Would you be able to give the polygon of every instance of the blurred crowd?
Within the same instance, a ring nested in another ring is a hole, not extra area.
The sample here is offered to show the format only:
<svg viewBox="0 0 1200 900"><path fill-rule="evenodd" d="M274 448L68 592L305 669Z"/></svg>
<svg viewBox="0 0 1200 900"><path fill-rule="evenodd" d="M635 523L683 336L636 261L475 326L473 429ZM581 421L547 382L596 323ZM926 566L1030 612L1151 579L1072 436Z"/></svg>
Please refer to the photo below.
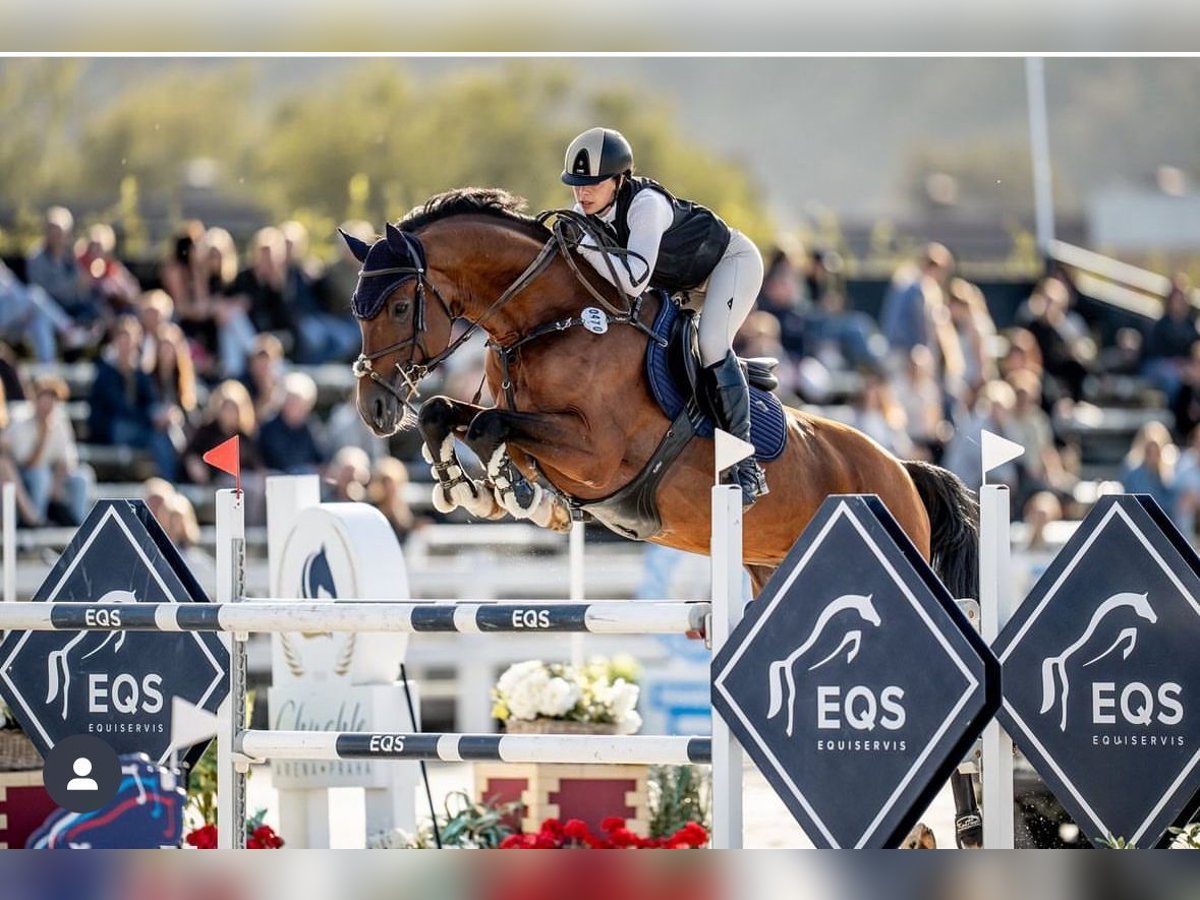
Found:
<svg viewBox="0 0 1200 900"><path fill-rule="evenodd" d="M415 524L404 497L408 470L361 424L348 393L323 416L314 415L319 389L310 372L323 364L348 365L358 351L359 330L348 309L360 265L348 253L324 266L309 255L306 229L295 220L257 231L240 255L229 232L190 220L176 233L152 278L140 282L115 254L114 229L100 223L77 235L72 213L56 206L45 213L43 237L25 258L22 279L0 260L0 481L15 483L21 525L78 525L96 494L94 469L81 460L81 442L99 459L128 459L129 475L152 468L151 496L165 484L226 486L228 478L202 462L202 453L236 434L240 439L243 481L252 485L269 474L321 474L327 499L374 501L402 538ZM181 547L195 545L197 517L186 493L172 489L168 501L152 505ZM91 362L91 379L73 404L67 374L73 361ZM343 230L369 240L374 232L365 222L346 222ZM104 454L104 448L126 449L127 455Z"/></svg>
<svg viewBox="0 0 1200 900"><path fill-rule="evenodd" d="M1035 542L1048 523L1084 513L1075 490L1080 479L1080 449L1072 429L1064 428L1091 404L1102 376L1128 375L1157 391L1164 421L1147 421L1135 435L1115 479L1122 490L1151 494L1193 540L1200 493L1200 336L1190 283L1182 275L1174 278L1161 315L1143 331L1122 328L1113 347L1098 346L1090 326L1076 310L1078 298L1067 275L1055 273L1039 280L1017 311L1013 326L998 331L981 288L956 273L956 261L949 248L933 242L912 262L895 271L877 319L854 309L837 252L816 250L798 256L778 249L770 255L757 310L750 315L734 345L741 355L779 357L781 387L799 406L816 406L858 428L901 457L926 459L951 469L975 489L981 484L980 433L986 428L1026 447L1024 456L988 476L992 482L1011 486L1015 518L1027 520ZM828 406L848 372L856 377L846 405Z"/></svg>
<svg viewBox="0 0 1200 900"><path fill-rule="evenodd" d="M154 491L173 485L222 486L226 477L201 462L202 453L235 434L241 438L243 480L253 483L271 473L320 473L327 499L371 500L404 537L415 525L405 498L409 470L360 421L344 378L333 401L320 408L315 374L323 364L348 364L359 350L359 330L348 309L360 264L346 251L322 265L309 253L309 234L298 221L262 228L239 248L226 229L187 221L170 240L152 276L136 277L116 255L114 230L101 222L81 231L65 207L46 210L42 239L28 252L21 277L0 263L0 481L16 483L21 523L77 525L96 495L96 478L78 448L123 448L155 474ZM1192 536L1200 502L1200 336L1189 283L1177 277L1159 318L1142 331L1124 330L1113 347L1100 347L1078 311L1070 278L1054 274L1040 280L1017 312L1015 325L998 332L981 288L962 277L948 247L933 243L896 271L877 318L855 308L837 252L769 250L762 294L734 344L743 356L777 356L784 400L843 419L901 457L929 459L954 471L973 487L980 485L979 433L991 429L1027 447L1025 456L994 474L1013 488L1014 514L1038 528L1076 513L1079 451L1063 428L1102 372L1136 375L1161 393L1165 424L1151 421L1136 434L1118 478L1126 490L1151 493ZM181 547L194 546L197 520L185 491L173 488L154 507ZM470 400L482 378L482 351L477 342L453 359L439 391ZM92 381L74 396L65 375L74 361L91 361ZM346 222L342 230L369 242L375 231L365 222ZM419 468L417 447L409 443L400 454Z"/></svg>

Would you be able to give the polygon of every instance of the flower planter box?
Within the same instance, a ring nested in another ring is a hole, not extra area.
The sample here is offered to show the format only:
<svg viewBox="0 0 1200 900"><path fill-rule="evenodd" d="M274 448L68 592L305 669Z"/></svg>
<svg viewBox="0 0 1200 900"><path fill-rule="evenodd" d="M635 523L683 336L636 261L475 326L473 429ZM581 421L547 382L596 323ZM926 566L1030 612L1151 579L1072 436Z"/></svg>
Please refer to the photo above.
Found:
<svg viewBox="0 0 1200 900"><path fill-rule="evenodd" d="M565 822L571 819L582 819L593 832L600 833L601 821L610 816L623 817L629 830L643 837L648 836L649 818L647 781L648 766L637 765L514 764L479 762L474 765L475 799L504 803L521 802L524 807L522 818L507 823L516 830L528 833L536 832L545 819L555 818Z"/></svg>

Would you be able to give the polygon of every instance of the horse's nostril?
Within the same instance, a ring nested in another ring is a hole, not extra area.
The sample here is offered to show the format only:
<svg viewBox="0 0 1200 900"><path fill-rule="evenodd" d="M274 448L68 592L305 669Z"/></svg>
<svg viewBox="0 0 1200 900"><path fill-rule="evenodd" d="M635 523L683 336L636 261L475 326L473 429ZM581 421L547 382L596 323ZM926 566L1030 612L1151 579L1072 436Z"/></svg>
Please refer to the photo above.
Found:
<svg viewBox="0 0 1200 900"><path fill-rule="evenodd" d="M376 397L374 403L374 416L376 423L382 427L385 421L385 413L386 409L384 401L382 397Z"/></svg>

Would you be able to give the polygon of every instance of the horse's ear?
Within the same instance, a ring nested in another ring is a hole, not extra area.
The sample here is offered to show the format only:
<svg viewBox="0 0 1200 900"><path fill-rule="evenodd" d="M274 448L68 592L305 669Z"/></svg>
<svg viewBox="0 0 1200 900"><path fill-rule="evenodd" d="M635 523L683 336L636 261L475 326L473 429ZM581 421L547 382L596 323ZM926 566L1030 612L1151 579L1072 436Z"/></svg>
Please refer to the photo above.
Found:
<svg viewBox="0 0 1200 900"><path fill-rule="evenodd" d="M400 229L388 221L385 227L385 234L389 247L403 259L407 259L410 252L408 243Z"/></svg>
<svg viewBox="0 0 1200 900"><path fill-rule="evenodd" d="M339 228L338 230L356 259L361 262L365 262L370 246L369 244Z"/></svg>

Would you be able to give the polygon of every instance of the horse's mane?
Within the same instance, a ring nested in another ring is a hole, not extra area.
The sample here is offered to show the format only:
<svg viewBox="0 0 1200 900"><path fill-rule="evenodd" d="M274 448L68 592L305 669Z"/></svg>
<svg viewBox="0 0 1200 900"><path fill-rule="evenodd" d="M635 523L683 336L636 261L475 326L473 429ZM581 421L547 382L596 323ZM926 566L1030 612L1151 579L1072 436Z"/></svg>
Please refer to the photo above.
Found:
<svg viewBox="0 0 1200 900"><path fill-rule="evenodd" d="M447 191L435 195L406 214L397 225L403 231L414 232L435 222L458 215L485 215L518 225L544 239L549 238L549 231L534 218L524 213L527 203L525 199L500 188L481 188L469 187Z"/></svg>

